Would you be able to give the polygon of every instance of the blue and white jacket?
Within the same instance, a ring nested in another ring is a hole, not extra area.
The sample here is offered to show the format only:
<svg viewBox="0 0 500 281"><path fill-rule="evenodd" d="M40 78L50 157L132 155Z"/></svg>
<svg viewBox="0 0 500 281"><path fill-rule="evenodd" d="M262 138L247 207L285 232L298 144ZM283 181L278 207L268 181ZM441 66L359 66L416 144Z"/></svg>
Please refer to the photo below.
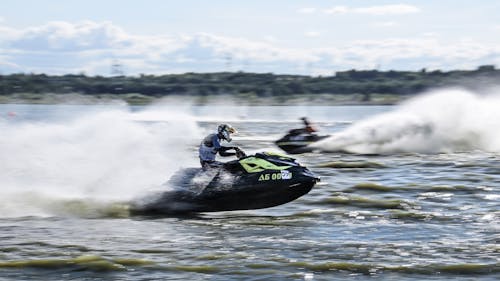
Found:
<svg viewBox="0 0 500 281"><path fill-rule="evenodd" d="M219 151L221 148L221 142L220 144L221 139L219 138L218 134L214 133L205 137L202 141L199 147L199 155L200 161L215 161L216 155Z"/></svg>

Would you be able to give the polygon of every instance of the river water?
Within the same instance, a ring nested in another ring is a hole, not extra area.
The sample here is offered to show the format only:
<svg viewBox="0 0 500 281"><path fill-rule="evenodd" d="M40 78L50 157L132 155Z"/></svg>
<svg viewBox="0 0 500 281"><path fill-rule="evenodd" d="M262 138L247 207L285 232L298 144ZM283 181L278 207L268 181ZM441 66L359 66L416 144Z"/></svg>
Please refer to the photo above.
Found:
<svg viewBox="0 0 500 281"><path fill-rule="evenodd" d="M465 91L447 90L417 98L399 106L272 106L250 107L234 105L216 106L198 106L162 104L152 107L57 105L0 105L0 166L0 280L498 280L500 276L500 225L500 142L496 142L500 123L499 100L494 97L481 97ZM197 165L197 144L204 135L213 131L219 122L229 122L240 131L233 142L249 153L260 151L280 151L272 143L288 130L300 126L300 116L310 116L322 133L334 135L316 147L319 151L295 156L321 178L321 182L308 194L291 203L267 209L231 212L205 213L187 217L133 217L126 210L130 200L158 189L178 169Z"/></svg>

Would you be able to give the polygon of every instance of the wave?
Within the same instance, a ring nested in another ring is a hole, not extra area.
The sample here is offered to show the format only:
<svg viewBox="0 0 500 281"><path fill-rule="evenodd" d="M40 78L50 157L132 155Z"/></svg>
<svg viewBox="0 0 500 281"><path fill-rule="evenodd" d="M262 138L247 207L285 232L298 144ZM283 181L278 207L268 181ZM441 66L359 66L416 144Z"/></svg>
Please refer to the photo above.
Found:
<svg viewBox="0 0 500 281"><path fill-rule="evenodd" d="M326 198L314 203L318 205L338 205L351 206L360 208L383 209L410 209L415 204L404 200L398 199L373 199L364 197L347 195L337 195Z"/></svg>
<svg viewBox="0 0 500 281"><path fill-rule="evenodd" d="M290 267L303 270L310 270L316 272L332 273L337 272L350 272L370 275L388 273L418 274L433 275L439 274L454 275L486 275L495 274L500 272L500 268L498 263L481 263L444 264L438 263L432 264L392 265L348 262L336 262L314 263L299 261L290 261L292 262L272 263L252 263L244 264L245 267L253 269L269 269L286 267ZM0 268L12 268L21 269L28 268L68 270L71 271L91 271L104 272L125 271L137 268L154 271L178 271L211 274L223 271L225 268L209 265L162 265L150 260L134 258L107 258L97 255L83 255L73 258L54 258L5 261L0 262Z"/></svg>
<svg viewBox="0 0 500 281"><path fill-rule="evenodd" d="M493 152L500 152L500 133L497 129L500 125L500 97L494 93L490 95L482 95L461 89L445 89L427 93L412 99L400 105L393 111L381 114L356 123L345 130L334 135L314 145L317 149L328 152L342 151L361 154L425 153L445 153L478 150Z"/></svg>
<svg viewBox="0 0 500 281"><path fill-rule="evenodd" d="M394 272L414 274L459 274L457 275L466 274L491 274L500 272L498 264L430 264L423 265L399 266L390 266L384 265L356 263L340 262L331 262L319 264L314 264L306 262L293 262L289 265L316 271L345 271L366 274L373 274L383 272Z"/></svg>
<svg viewBox="0 0 500 281"><path fill-rule="evenodd" d="M126 270L126 266L144 266L154 264L151 261L139 259L120 259L122 258L107 259L97 255L84 255L74 258L35 259L31 260L24 260L6 261L0 262L0 268L33 268L52 269L65 268L75 270L108 271L119 271Z"/></svg>
<svg viewBox="0 0 500 281"><path fill-rule="evenodd" d="M381 192L379 193L392 192L404 193L413 192L421 192L444 193L442 192L457 194L478 194L484 192L484 188L475 186L469 186L457 185L453 186L443 185L425 185L411 184L404 186L388 186L375 183L371 182L362 182L357 184L342 191L342 192L347 193L351 193L360 191L369 192Z"/></svg>
<svg viewBox="0 0 500 281"><path fill-rule="evenodd" d="M318 164L314 167L321 168L327 168L346 169L369 168L382 168L386 167L382 164L376 162L360 161L330 161L332 162L327 162Z"/></svg>

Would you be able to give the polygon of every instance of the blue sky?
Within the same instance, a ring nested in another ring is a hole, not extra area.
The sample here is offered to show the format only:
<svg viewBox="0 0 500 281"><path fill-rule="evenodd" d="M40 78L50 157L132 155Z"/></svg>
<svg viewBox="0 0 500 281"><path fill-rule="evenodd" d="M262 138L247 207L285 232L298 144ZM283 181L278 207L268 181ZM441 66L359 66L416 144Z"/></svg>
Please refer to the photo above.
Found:
<svg viewBox="0 0 500 281"><path fill-rule="evenodd" d="M431 69L473 69L482 64L500 65L500 1L488 0L469 1L451 0L390 1L386 0L343 1L327 0L312 1L276 0L231 1L227 0L202 1L198 0L169 1L151 0L134 1L130 0L73 1L68 0L2 0L0 7L0 73L28 72L58 74L85 72L90 75L110 75L111 64L119 62L127 75L196 72L229 71L267 72L314 75L331 75L338 71L350 69L410 70Z"/></svg>

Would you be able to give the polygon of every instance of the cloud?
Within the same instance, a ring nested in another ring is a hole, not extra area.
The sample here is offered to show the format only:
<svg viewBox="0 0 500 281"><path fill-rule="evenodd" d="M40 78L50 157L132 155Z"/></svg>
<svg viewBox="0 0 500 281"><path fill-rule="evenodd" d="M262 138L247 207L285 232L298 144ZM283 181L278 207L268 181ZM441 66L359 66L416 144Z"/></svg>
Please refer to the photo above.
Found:
<svg viewBox="0 0 500 281"><path fill-rule="evenodd" d="M415 36L411 38L398 38L379 40L368 40L348 41L326 47L305 47L283 46L272 40L252 40L240 37L232 37L206 33L200 33L188 35L167 35L141 36L129 33L120 27L108 22L86 22L73 23L67 22L51 22L42 26L23 29L0 27L0 44L0 64L2 73L27 72L62 74L84 72L91 75L109 75L112 63L117 60L122 64L127 75L143 73L159 74L166 73L191 72L236 71L268 72L298 74L332 73L336 71L348 69L371 69L380 66L384 69L410 69L432 68L452 69L466 65L472 68L482 64L500 63L500 46L467 40L448 42L440 41L439 36ZM304 35L313 37L321 34L316 31L310 31Z"/></svg>
<svg viewBox="0 0 500 281"><path fill-rule="evenodd" d="M0 57L0 69L3 68L8 68L19 69L19 66L13 63L7 61L4 57Z"/></svg>
<svg viewBox="0 0 500 281"><path fill-rule="evenodd" d="M410 5L404 4L397 4L395 5L386 5L365 7L353 8L345 6L335 6L331 8L325 9L322 11L327 14L345 14L349 13L356 14L363 14L380 16L383 15L401 15L405 14L418 13L421 11L418 7Z"/></svg>
<svg viewBox="0 0 500 281"><path fill-rule="evenodd" d="M239 64L245 64L255 66L255 70L264 69L268 72L282 63L291 63L299 65L320 59L314 54L291 48L282 48L274 46L271 42L250 40L243 38L227 37L204 33L187 36L183 35L171 36L140 36L129 34L119 27L109 22L94 22L87 21L78 23L60 22L50 22L44 25L20 30L8 29L10 33L4 33L3 48L4 57L0 57L2 65L17 65L18 67L5 67L8 72L44 72L61 74L71 72L79 72L84 71L91 74L109 74L112 61L118 58L122 64L126 65L127 74L158 72L169 72L173 69L181 69L185 71L221 71L226 70L228 59Z"/></svg>
<svg viewBox="0 0 500 281"><path fill-rule="evenodd" d="M320 32L316 31L309 31L305 33L305 36L308 37L318 37L322 34Z"/></svg>
<svg viewBox="0 0 500 281"><path fill-rule="evenodd" d="M394 27L398 25L396 22L389 21L387 22L381 22L375 23L375 26L382 27Z"/></svg>
<svg viewBox="0 0 500 281"><path fill-rule="evenodd" d="M10 46L17 49L26 50L46 50L69 51L75 52L84 50L113 48L130 46L131 42L131 37L126 34L122 29L108 22L98 23L87 21L74 24L66 22L51 22L39 27L30 28L17 32L10 42Z"/></svg>
<svg viewBox="0 0 500 281"><path fill-rule="evenodd" d="M345 6L337 6L330 8L323 11L327 14L344 14L352 11L351 9Z"/></svg>
<svg viewBox="0 0 500 281"><path fill-rule="evenodd" d="M1 46L4 40L10 40L18 35L20 33L15 29L3 26L0 26L0 46Z"/></svg>
<svg viewBox="0 0 500 281"><path fill-rule="evenodd" d="M312 14L316 12L318 10L315 8L307 7L309 8L302 8L297 11L298 13L307 14Z"/></svg>
<svg viewBox="0 0 500 281"><path fill-rule="evenodd" d="M420 12L419 8L411 5L403 4L398 4L396 5L387 5L367 7L354 9L354 12L362 14L379 15L396 15L416 13Z"/></svg>

